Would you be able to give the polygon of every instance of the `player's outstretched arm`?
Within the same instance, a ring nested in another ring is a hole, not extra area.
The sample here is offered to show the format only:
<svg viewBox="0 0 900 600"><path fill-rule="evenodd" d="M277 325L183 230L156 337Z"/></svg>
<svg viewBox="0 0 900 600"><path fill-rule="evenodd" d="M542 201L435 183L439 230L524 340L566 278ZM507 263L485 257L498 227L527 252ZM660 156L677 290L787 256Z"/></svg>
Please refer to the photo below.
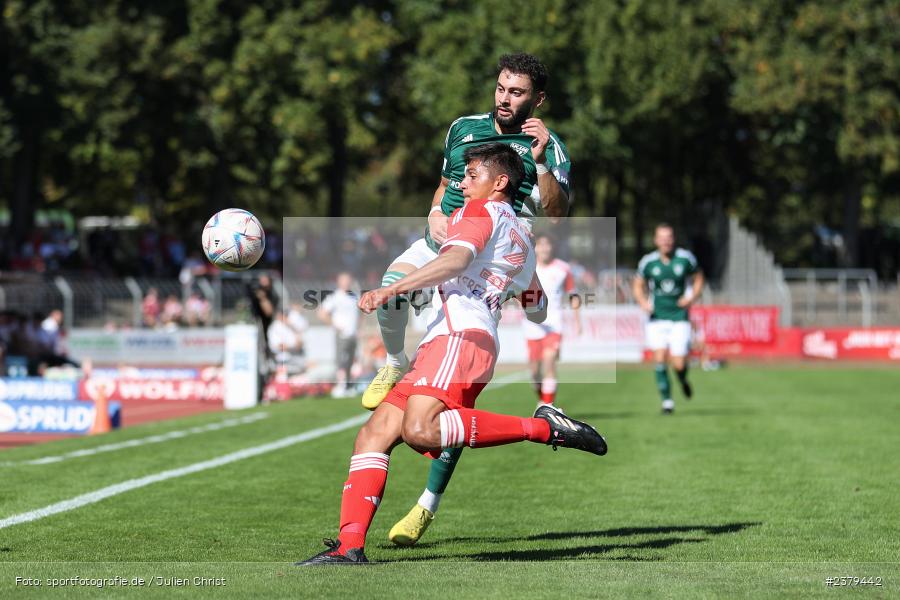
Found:
<svg viewBox="0 0 900 600"><path fill-rule="evenodd" d="M442 177L439 185L433 195L432 203L428 218L429 232L433 240L439 244L443 244L446 238L449 219L441 210L441 205L444 194L449 181L446 177Z"/></svg>
<svg viewBox="0 0 900 600"><path fill-rule="evenodd" d="M542 209L552 223L556 224L562 218L567 216L569 209L569 199L567 194L546 164L546 149L550 141L550 135L549 131L541 119L532 117L526 120L522 127L522 132L534 138L531 149L534 160L538 166L537 183L540 193Z"/></svg>
<svg viewBox="0 0 900 600"><path fill-rule="evenodd" d="M462 273L475 258L471 250L461 246L451 246L443 250L438 257L389 286L367 292L361 297L358 306L363 312L370 313L399 294L406 293L438 285L456 277Z"/></svg>
<svg viewBox="0 0 900 600"><path fill-rule="evenodd" d="M633 280L632 289L633 294L638 304L645 312L650 313L652 312L652 307L647 299L645 281L643 277L639 275L636 275Z"/></svg>

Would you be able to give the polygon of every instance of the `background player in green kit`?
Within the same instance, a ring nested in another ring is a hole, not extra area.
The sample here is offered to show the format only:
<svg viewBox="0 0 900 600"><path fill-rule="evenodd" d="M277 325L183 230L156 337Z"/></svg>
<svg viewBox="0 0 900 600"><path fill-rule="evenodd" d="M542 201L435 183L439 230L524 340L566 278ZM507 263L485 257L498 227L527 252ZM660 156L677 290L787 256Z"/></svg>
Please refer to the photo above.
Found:
<svg viewBox="0 0 900 600"><path fill-rule="evenodd" d="M633 285L633 292L639 304L650 316L646 332L648 346L654 354L656 383L662 400L662 412L668 414L674 410L668 373L668 360L672 364L686 398L692 397L692 390L687 378L687 357L690 345L691 329L688 312L691 304L699 298L704 286L704 277L698 267L696 259L690 251L675 247L674 229L669 224L660 224L655 228L654 243L657 249L641 258ZM686 294L688 281L693 276L691 292Z"/></svg>
<svg viewBox="0 0 900 600"><path fill-rule="evenodd" d="M526 218L543 214L554 221L567 215L569 208L569 173L571 165L567 150L555 133L548 129L540 119L533 117L534 111L543 104L548 74L543 64L533 55L518 53L501 56L499 60L493 112L459 117L452 123L446 136L440 183L433 196L425 235L393 261L383 277L383 285L388 286L433 259L445 239L449 216L464 203L459 186L465 174L464 152L467 148L490 142L508 143L523 159L526 174L513 205L517 213ZM364 393L361 404L373 411L406 372L409 363L404 349L405 331L408 320L409 298L397 298L376 311L387 354L387 362ZM388 536L396 543L406 545L415 543L430 523L462 449L450 449L433 461L427 486L419 501L405 518L396 524Z"/></svg>

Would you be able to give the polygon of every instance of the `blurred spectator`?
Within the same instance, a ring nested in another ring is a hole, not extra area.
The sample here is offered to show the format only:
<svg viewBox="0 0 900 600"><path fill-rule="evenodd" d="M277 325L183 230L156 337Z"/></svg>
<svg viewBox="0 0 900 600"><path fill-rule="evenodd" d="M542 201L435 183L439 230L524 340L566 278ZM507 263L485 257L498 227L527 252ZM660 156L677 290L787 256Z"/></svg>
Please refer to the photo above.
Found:
<svg viewBox="0 0 900 600"><path fill-rule="evenodd" d="M290 310L287 315L288 322L294 330L302 335L307 330L309 326L308 320L303 315L301 305L298 303L292 303Z"/></svg>
<svg viewBox="0 0 900 600"><path fill-rule="evenodd" d="M380 334L371 334L366 337L362 347L359 368L359 379L371 379L376 374L377 370L385 364L387 353L382 338Z"/></svg>
<svg viewBox="0 0 900 600"><path fill-rule="evenodd" d="M36 339L36 345L38 349L37 358L37 367L33 370L41 375L44 368L65 365L80 366L77 362L69 358L63 340L63 314L61 310L56 309L51 311L47 317L40 322L40 326L33 331ZM40 319L40 315L35 314L34 323Z"/></svg>
<svg viewBox="0 0 900 600"><path fill-rule="evenodd" d="M192 285L196 278L206 274L209 263L205 260L197 253L193 252L185 260L179 273L179 280L183 287Z"/></svg>
<svg viewBox="0 0 900 600"><path fill-rule="evenodd" d="M268 328L267 337L270 352L278 363L285 366L290 374L303 371L303 364L304 352L302 336L302 332L297 330L290 324L288 314L277 310L276 317Z"/></svg>
<svg viewBox="0 0 900 600"><path fill-rule="evenodd" d="M337 289L324 300L319 310L318 315L325 323L331 325L335 330L337 338L336 346L337 352L337 361L336 384L332 395L336 397L345 397L350 393L348 389L349 376L356 354L359 313L357 306L357 297L351 290L353 283L351 275L345 271L337 275L336 284Z"/></svg>
<svg viewBox="0 0 900 600"><path fill-rule="evenodd" d="M160 319L163 327L167 329L177 329L182 317L183 307L181 303L173 293L167 296L163 306Z"/></svg>
<svg viewBox="0 0 900 600"><path fill-rule="evenodd" d="M268 330L274 319L278 305L278 301L274 291L273 283L270 276L264 274L259 277L257 281L248 286L248 291L250 298L252 314L258 320L262 330L264 345L267 354L271 359L268 337Z"/></svg>
<svg viewBox="0 0 900 600"><path fill-rule="evenodd" d="M41 329L48 334L55 336L59 334L63 321L63 314L61 310L57 309L51 311L47 317L41 322Z"/></svg>
<svg viewBox="0 0 900 600"><path fill-rule="evenodd" d="M153 328L157 326L161 310L158 291L155 287L150 287L142 303L142 311L144 326Z"/></svg>
<svg viewBox="0 0 900 600"><path fill-rule="evenodd" d="M203 326L208 325L210 320L210 303L198 291L192 292L184 306L184 324L190 327Z"/></svg>

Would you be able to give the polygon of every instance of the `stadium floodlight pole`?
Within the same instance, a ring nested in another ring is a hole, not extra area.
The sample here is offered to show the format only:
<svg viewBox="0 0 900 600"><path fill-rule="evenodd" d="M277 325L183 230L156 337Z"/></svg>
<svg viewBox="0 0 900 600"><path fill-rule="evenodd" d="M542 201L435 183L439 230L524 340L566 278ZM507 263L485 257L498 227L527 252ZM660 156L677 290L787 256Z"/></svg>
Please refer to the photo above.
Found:
<svg viewBox="0 0 900 600"><path fill-rule="evenodd" d="M199 289L206 299L213 307L213 318L214 322L219 322L221 318L221 297L207 280L203 278L198 278L196 281ZM222 290L220 286L218 290Z"/></svg>
<svg viewBox="0 0 900 600"><path fill-rule="evenodd" d="M63 298L63 310L64 326L67 331L71 331L74 318L74 295L71 287L67 281L61 276L57 276L54 280L55 284Z"/></svg>
<svg viewBox="0 0 900 600"><path fill-rule="evenodd" d="M140 287L136 280L132 277L127 277L124 281L125 284L132 296L133 304L133 308L132 325L135 327L140 327L142 323L142 292Z"/></svg>

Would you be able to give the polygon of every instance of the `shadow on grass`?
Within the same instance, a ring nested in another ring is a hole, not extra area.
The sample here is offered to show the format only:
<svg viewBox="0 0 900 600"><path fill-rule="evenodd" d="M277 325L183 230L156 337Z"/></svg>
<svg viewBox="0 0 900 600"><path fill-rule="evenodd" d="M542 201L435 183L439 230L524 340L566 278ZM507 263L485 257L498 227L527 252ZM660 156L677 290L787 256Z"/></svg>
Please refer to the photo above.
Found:
<svg viewBox="0 0 900 600"><path fill-rule="evenodd" d="M591 531L551 532L529 536L524 540L545 540L568 539L590 537L624 537L642 535L661 535L675 533L682 533L694 531L700 531L709 535L718 535L738 532L750 527L761 525L761 522L744 522L719 525L685 525L615 528L603 530Z"/></svg>
<svg viewBox="0 0 900 600"><path fill-rule="evenodd" d="M626 542L581 545L564 548L546 548L449 554L434 554L423 556L405 556L378 562L471 560L480 561L538 561L600 558L607 554L618 551L651 550L663 550L677 545L701 543L707 540L709 536L737 533L747 528L760 525L759 521L718 525L682 525L618 528L590 531L551 532L524 537L455 537L436 542L419 544L414 548L423 549L435 548L454 543L497 544L557 540L571 540L600 537L663 536L670 534L693 532L706 535L686 537L679 536L665 537L630 543ZM660 557L640 557L629 552L626 556L612 556L611 560L657 561ZM405 554L414 549L396 549ZM392 546L379 545L384 549Z"/></svg>

